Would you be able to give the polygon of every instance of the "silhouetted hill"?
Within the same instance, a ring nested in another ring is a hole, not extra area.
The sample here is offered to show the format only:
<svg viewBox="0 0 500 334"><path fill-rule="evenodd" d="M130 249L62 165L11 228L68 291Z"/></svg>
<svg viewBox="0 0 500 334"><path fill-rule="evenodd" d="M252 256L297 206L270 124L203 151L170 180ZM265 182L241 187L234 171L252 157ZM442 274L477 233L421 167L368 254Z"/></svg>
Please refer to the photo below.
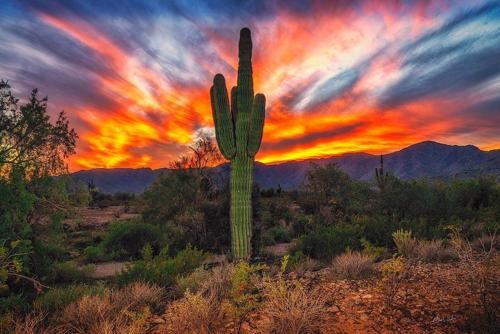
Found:
<svg viewBox="0 0 500 334"><path fill-rule="evenodd" d="M396 152L384 155L384 163L386 170L403 179L427 178L436 179L448 179L454 177L472 177L485 174L492 174L500 179L500 150L488 151L483 151L472 145L462 146L448 145L430 141L426 141L408 147ZM320 165L335 163L353 178L359 180L372 180L374 176L374 168L379 167L379 156L365 153L350 153L326 158L301 161L293 161L271 165L256 163L255 172L255 180L261 188L276 187L280 184L283 189L292 189L298 187L303 181L306 173L313 163ZM118 168L114 169L97 169L80 171L72 174L73 179L88 182L92 181L101 191L110 193L119 192L128 192L141 193L149 186L163 169L152 170L148 168L133 169L129 168ZM227 178L229 168L227 164L216 167L217 172Z"/></svg>

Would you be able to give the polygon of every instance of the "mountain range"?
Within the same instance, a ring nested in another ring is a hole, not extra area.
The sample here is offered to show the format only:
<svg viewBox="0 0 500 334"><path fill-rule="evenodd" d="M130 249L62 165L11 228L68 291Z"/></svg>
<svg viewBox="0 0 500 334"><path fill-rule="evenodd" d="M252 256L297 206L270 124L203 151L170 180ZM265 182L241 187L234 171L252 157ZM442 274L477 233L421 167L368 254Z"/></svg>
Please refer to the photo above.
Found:
<svg viewBox="0 0 500 334"><path fill-rule="evenodd" d="M443 144L431 141L425 141L405 148L395 152L384 155L384 169L402 179L426 178L431 179L449 179L455 177L462 177L467 178L482 175L493 175L500 179L500 149L489 151L484 151L472 145L460 146ZM257 162L255 166L255 182L263 189L280 186L284 189L294 189L300 186L304 180L306 174L313 164L322 165L334 163L356 180L370 181L374 179L374 169L380 165L380 156L364 153L349 153L325 158L298 161L292 161L276 164L265 164ZM164 168L157 169L143 168L114 168L110 169L98 168L99 169L83 170L71 174L72 179L76 181L91 182L101 191L107 193L126 192L141 193L154 182L159 173L168 170ZM229 164L224 164L213 168L215 172L226 178L229 173Z"/></svg>

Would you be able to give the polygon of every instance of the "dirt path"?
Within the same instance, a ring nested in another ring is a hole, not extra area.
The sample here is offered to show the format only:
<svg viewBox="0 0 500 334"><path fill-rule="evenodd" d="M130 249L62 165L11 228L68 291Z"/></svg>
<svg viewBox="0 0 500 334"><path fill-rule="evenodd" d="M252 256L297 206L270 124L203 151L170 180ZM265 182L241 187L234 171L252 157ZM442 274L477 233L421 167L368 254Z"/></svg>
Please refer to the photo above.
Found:
<svg viewBox="0 0 500 334"><path fill-rule="evenodd" d="M95 271L89 276L96 279L100 279L109 278L114 276L120 273L126 266L128 262L107 262L103 263L99 263L95 265Z"/></svg>
<svg viewBox="0 0 500 334"><path fill-rule="evenodd" d="M275 256L280 257L286 255L289 251L293 245L293 243L280 243L274 245L265 247L265 251Z"/></svg>

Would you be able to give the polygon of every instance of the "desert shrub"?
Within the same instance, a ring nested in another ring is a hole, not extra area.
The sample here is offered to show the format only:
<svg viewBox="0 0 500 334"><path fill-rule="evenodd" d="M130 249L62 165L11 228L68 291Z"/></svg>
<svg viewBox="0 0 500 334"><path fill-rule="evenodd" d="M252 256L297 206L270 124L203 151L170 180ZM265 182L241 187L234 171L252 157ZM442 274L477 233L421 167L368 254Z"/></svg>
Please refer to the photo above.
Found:
<svg viewBox="0 0 500 334"><path fill-rule="evenodd" d="M327 312L327 308L328 294L319 287L312 289L307 289L297 280L286 281L283 277L289 258L285 257L282 262L280 273L275 277L265 277L262 282L262 290L264 299L263 306L264 313L270 317L266 327L268 332L281 334L296 333L314 333L318 331L323 321L323 317Z"/></svg>
<svg viewBox="0 0 500 334"><path fill-rule="evenodd" d="M500 261L498 256L494 247L494 241L489 243L489 248L483 244L480 251L475 251L472 243L461 234L459 230L452 229L450 233L452 246L455 250L459 260L459 265L462 270L464 280L466 280L470 286L471 290L476 292L476 297L482 309L484 317L484 328L485 332L496 332L498 328L498 320L500 317L500 298L498 292L498 287L500 283L498 272ZM491 237L495 240L496 232Z"/></svg>
<svg viewBox="0 0 500 334"><path fill-rule="evenodd" d="M492 233L490 234L483 234L478 238L472 241L471 245L473 250L477 252L486 252L490 250L500 250L500 243L499 238L496 234Z"/></svg>
<svg viewBox="0 0 500 334"><path fill-rule="evenodd" d="M290 241L290 236L289 232L285 229L281 227L275 226L277 227L274 227L267 231L272 235L272 236L275 242L278 243L285 243Z"/></svg>
<svg viewBox="0 0 500 334"><path fill-rule="evenodd" d="M84 249L84 254L86 258L87 261L92 262L103 262L112 260L114 256L115 256L113 252L107 252L103 244L102 243L96 246L89 246Z"/></svg>
<svg viewBox="0 0 500 334"><path fill-rule="evenodd" d="M223 264L223 265L213 268L210 275L201 285L200 290L205 295L214 296L214 301L221 302L225 299L229 298L231 290L231 280L233 276L235 268L234 264Z"/></svg>
<svg viewBox="0 0 500 334"><path fill-rule="evenodd" d="M399 291L406 275L407 275L406 264L403 258L394 256L391 260L384 263L381 267L381 281L379 282L379 286L382 292L383 299L385 304L389 307L393 307Z"/></svg>
<svg viewBox="0 0 500 334"><path fill-rule="evenodd" d="M358 249L360 245L360 231L359 226L344 224L325 227L318 227L309 233L301 237L299 244L299 247L303 254L310 256L315 259L326 260L331 260L336 255L341 253L348 248Z"/></svg>
<svg viewBox="0 0 500 334"><path fill-rule="evenodd" d="M158 307L164 291L159 287L154 285L142 283L135 283L131 285L118 290L111 290L104 294L91 296L84 296L76 301L66 306L63 311L61 316L58 320L57 330L60 332L83 333L144 333L146 329L147 319L151 314L151 307Z"/></svg>
<svg viewBox="0 0 500 334"><path fill-rule="evenodd" d="M46 315L42 313L32 313L34 314L29 314L21 318L16 320L15 323L13 334L30 334L47 333L44 329L44 322Z"/></svg>
<svg viewBox="0 0 500 334"><path fill-rule="evenodd" d="M333 268L334 272L344 278L351 279L357 279L364 278L368 276L373 273L374 269L374 258L369 255L355 251L349 251L335 257L333 261Z"/></svg>
<svg viewBox="0 0 500 334"><path fill-rule="evenodd" d="M187 291L196 292L200 290L206 280L210 277L211 273L203 268L199 267L192 272L185 275L178 276L176 279L176 288L179 293L183 294Z"/></svg>
<svg viewBox="0 0 500 334"><path fill-rule="evenodd" d="M187 291L183 298L172 303L168 308L166 312L167 316L167 322L164 327L165 332L176 334L203 334L216 333L216 330L222 318L222 313L218 303L214 302L213 297L204 296L201 292L193 293Z"/></svg>
<svg viewBox="0 0 500 334"><path fill-rule="evenodd" d="M112 291L112 298L115 305L122 309L126 309L130 311L141 311L143 307L147 305L153 309L157 309L162 305L164 294L165 294L163 288L158 285L144 282L135 282L122 289Z"/></svg>
<svg viewBox="0 0 500 334"><path fill-rule="evenodd" d="M14 330L14 326L15 322L13 313L11 312L0 312L0 333L12 333Z"/></svg>
<svg viewBox="0 0 500 334"><path fill-rule="evenodd" d="M414 259L418 258L418 252L417 241L412 235L412 231L398 230L392 234L394 242L397 248L399 254L403 256L408 259Z"/></svg>
<svg viewBox="0 0 500 334"><path fill-rule="evenodd" d="M270 245L272 245L278 243L282 243L289 242L290 240L290 236L289 232L285 229L281 227L277 226L275 226L263 233L262 238L262 242L265 246Z"/></svg>
<svg viewBox="0 0 500 334"><path fill-rule="evenodd" d="M262 265L253 265L245 261L241 261L235 266L230 279L230 284L231 288L230 293L231 300L240 308L244 311L252 309L256 306L257 299L255 294L256 292L256 288L257 274L265 267Z"/></svg>
<svg viewBox="0 0 500 334"><path fill-rule="evenodd" d="M388 254L388 249L385 247L380 247L374 246L371 242L364 238L363 237L360 241L361 244L363 249L362 252L363 254L371 257L376 261Z"/></svg>
<svg viewBox="0 0 500 334"><path fill-rule="evenodd" d="M53 264L54 275L56 280L60 282L73 282L82 281L87 279L89 274L90 274L95 270L95 266L90 264L91 265L79 266L75 261L69 260L71 261L59 262Z"/></svg>
<svg viewBox="0 0 500 334"><path fill-rule="evenodd" d="M310 215L306 215L301 212L297 213L295 213L292 218L291 228L292 230L292 237L297 237L306 233L310 230L313 223L313 217Z"/></svg>
<svg viewBox="0 0 500 334"><path fill-rule="evenodd" d="M260 296L258 288L261 270L265 269L265 265L255 264L257 265L250 264L244 261L240 261L233 268L229 282L230 282L228 294L228 298L221 305L223 311L231 317L239 327L249 312L255 310L259 305Z"/></svg>
<svg viewBox="0 0 500 334"><path fill-rule="evenodd" d="M42 313L46 313L50 314L60 309L83 296L91 296L100 295L108 291L102 284L94 285L80 284L78 285L72 285L57 287L47 290L35 299L33 303L34 309Z"/></svg>
<svg viewBox="0 0 500 334"><path fill-rule="evenodd" d="M13 293L0 297L0 314L6 314L10 312L19 313L27 311L29 308L29 302L26 295L22 293L16 294Z"/></svg>
<svg viewBox="0 0 500 334"><path fill-rule="evenodd" d="M232 285L231 281L234 275L235 266L231 264L224 264L209 271L204 271L203 277L207 272L209 277L206 277L195 285L197 289L192 292L187 289L184 294L184 297L170 304L166 311L167 317L167 323L163 326L162 330L169 333L216 333L223 319L224 311L223 302L227 309L231 304L225 300L231 297ZM193 271L193 274L202 270Z"/></svg>
<svg viewBox="0 0 500 334"><path fill-rule="evenodd" d="M102 246L106 252L113 252L115 258L136 258L140 256L140 253L145 244L149 244L155 247L160 247L163 243L160 228L154 225L145 223L138 219L122 222L117 222L110 225L109 230L102 242Z"/></svg>
<svg viewBox="0 0 500 334"><path fill-rule="evenodd" d="M426 240L419 240L417 244L417 249L416 253L419 260L425 262L444 262L453 260L457 258L456 252L451 248L445 246L441 240L432 240L428 241Z"/></svg>
<svg viewBox="0 0 500 334"><path fill-rule="evenodd" d="M288 255L287 267L285 268L286 272L294 272L299 276L303 276L306 271L312 271L316 270L320 268L320 264L318 261L306 256L300 251L295 251L292 255Z"/></svg>
<svg viewBox="0 0 500 334"><path fill-rule="evenodd" d="M127 267L125 271L120 274L117 279L120 284L126 284L131 282L140 281L155 283L164 286L170 286L174 284L177 276L185 274L200 266L206 258L206 253L190 246L179 252L173 257L168 257L168 248L164 248L157 256L153 256L152 247L146 244L143 249L143 259L135 262Z"/></svg>

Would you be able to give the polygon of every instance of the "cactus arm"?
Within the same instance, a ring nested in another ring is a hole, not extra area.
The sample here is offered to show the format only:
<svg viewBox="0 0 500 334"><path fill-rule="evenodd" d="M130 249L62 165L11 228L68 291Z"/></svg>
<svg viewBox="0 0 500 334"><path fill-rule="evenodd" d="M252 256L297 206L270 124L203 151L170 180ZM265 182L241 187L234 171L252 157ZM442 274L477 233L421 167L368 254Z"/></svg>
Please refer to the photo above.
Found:
<svg viewBox="0 0 500 334"><path fill-rule="evenodd" d="M254 157L259 149L261 144L262 137L265 117L265 96L262 94L257 94L254 99L253 104L250 120L250 128L248 142L248 153L250 157Z"/></svg>
<svg viewBox="0 0 500 334"><path fill-rule="evenodd" d="M226 159L230 160L236 155L236 149L234 139L234 127L232 117L229 108L228 96L224 78L221 74L217 74L214 79L214 84L211 90L211 100L213 117L215 125L216 135L217 142L221 152Z"/></svg>

